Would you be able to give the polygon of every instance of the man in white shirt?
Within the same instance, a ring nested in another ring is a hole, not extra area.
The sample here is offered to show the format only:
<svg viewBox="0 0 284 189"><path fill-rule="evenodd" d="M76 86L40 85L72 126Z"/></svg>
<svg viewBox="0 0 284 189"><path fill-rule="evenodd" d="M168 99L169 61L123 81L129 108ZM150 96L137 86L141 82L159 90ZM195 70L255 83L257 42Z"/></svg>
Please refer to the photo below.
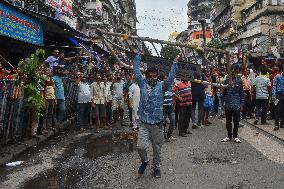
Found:
<svg viewBox="0 0 284 189"><path fill-rule="evenodd" d="M261 124L266 124L267 113L269 98L271 95L271 83L270 79L266 77L266 74L267 72L265 67L261 67L260 75L256 77L255 82L255 87L254 85L256 98L255 104L256 102L256 119L254 123L254 124L258 124L259 119L261 118Z"/></svg>
<svg viewBox="0 0 284 189"><path fill-rule="evenodd" d="M132 114L133 128L134 131L138 129L138 119L139 121L138 111L140 100L140 89L138 85L135 82L130 85L128 94L129 96L129 106L130 106L132 110Z"/></svg>
<svg viewBox="0 0 284 189"><path fill-rule="evenodd" d="M97 134L99 132L99 128L100 124L104 129L110 129L107 127L106 120L106 87L105 83L101 81L101 78L100 73L96 73L95 78L95 83L94 81L91 85L91 89L92 107L92 116L95 121L96 129Z"/></svg>
<svg viewBox="0 0 284 189"><path fill-rule="evenodd" d="M91 100L90 91L90 86L88 82L87 77L82 74L84 73L79 72L77 75L76 80L76 84L78 87L78 111L77 126L80 131L84 131L84 127L88 127L86 126L89 124L88 117L89 119L90 109L90 104Z"/></svg>
<svg viewBox="0 0 284 189"><path fill-rule="evenodd" d="M123 108L124 102L123 90L124 82L121 78L122 77L118 76L116 77L116 81L113 85L113 102L114 120L115 122L119 121L121 122L120 125L122 126L124 112Z"/></svg>
<svg viewBox="0 0 284 189"><path fill-rule="evenodd" d="M107 125L110 126L112 121L112 89L113 85L112 81L112 77L113 76L109 75L108 76L104 78L104 80L106 87L106 113L107 121Z"/></svg>

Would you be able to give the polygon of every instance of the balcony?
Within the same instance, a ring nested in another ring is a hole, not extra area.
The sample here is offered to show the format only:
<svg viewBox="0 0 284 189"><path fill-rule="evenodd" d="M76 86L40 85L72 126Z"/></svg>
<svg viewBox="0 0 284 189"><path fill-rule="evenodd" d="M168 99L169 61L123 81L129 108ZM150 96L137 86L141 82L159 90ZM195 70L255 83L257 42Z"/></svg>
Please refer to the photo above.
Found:
<svg viewBox="0 0 284 189"><path fill-rule="evenodd" d="M269 5L264 7L260 9L256 9L256 5L248 12L244 12L244 16L246 17L245 22L245 24L249 23L258 18L265 15L272 14L283 14L284 10L284 6L278 5L277 6L273 5Z"/></svg>
<svg viewBox="0 0 284 189"><path fill-rule="evenodd" d="M260 25L260 26L254 28L246 31L244 32L238 32L237 35L236 39L233 41L231 42L235 42L241 40L241 39L245 39L253 37L259 35L267 35L269 33L269 29L268 27L264 25Z"/></svg>

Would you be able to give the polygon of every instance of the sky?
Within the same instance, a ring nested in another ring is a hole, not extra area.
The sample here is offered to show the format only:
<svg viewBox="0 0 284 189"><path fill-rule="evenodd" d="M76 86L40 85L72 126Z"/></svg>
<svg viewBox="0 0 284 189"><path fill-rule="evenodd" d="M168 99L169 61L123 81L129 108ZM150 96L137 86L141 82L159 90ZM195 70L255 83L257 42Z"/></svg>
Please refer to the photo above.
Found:
<svg viewBox="0 0 284 189"><path fill-rule="evenodd" d="M139 22L137 26L139 36L148 37L157 39L168 40L170 33L177 31L181 32L187 29L187 4L189 0L136 0L137 14L138 20Z"/></svg>

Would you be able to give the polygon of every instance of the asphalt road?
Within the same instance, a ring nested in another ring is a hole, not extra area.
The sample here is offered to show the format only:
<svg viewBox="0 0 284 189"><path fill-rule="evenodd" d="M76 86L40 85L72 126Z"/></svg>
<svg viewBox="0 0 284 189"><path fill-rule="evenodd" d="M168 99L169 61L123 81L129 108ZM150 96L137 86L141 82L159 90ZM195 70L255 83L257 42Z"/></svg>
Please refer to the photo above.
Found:
<svg viewBox="0 0 284 189"><path fill-rule="evenodd" d="M71 130L64 133L31 150L20 156L15 160L25 160L22 165L11 168L0 167L0 187L9 189L18 188L28 189L39 188L43 189L80 188L110 188L149 189L153 188L170 189L216 189L245 189L249 188L264 189L282 189L284 185L284 148L283 143L274 139L247 126L240 130L240 136L243 142L239 144L231 143L221 143L220 141L226 134L224 122L218 120L213 120L213 125L194 130L192 135L186 138L180 138L175 135L179 140L165 144L162 153L162 178L156 179L152 178L150 166L144 176L138 176L137 171L140 162L135 147L136 134L114 134L106 133L98 135L91 131L81 133Z"/></svg>

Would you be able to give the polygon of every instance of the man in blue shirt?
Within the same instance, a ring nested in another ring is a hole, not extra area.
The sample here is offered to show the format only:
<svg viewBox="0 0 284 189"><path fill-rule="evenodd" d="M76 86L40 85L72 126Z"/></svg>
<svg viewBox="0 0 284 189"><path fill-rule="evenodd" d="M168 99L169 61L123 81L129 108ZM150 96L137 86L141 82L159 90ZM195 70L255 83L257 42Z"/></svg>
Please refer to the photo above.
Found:
<svg viewBox="0 0 284 189"><path fill-rule="evenodd" d="M161 178L160 165L161 160L160 155L164 137L163 132L163 124L164 116L163 112L164 94L171 86L174 82L174 79L176 75L178 57L173 64L169 75L167 80L161 81L158 80L158 71L152 68L147 70L145 74L146 78L142 75L140 70L141 56L137 55L134 61L134 67L133 67L136 80L140 88L141 98L138 112L141 123L139 127L138 139L137 146L139 155L142 163L138 171L139 174L143 174L148 164L149 160L147 154L147 149L152 143L153 151L153 165L154 171L153 173L155 178Z"/></svg>
<svg viewBox="0 0 284 189"><path fill-rule="evenodd" d="M284 72L282 69L282 74L278 74L274 79L273 84L273 100L276 106L275 113L275 126L274 130L279 130L279 127L284 128L284 91Z"/></svg>
<svg viewBox="0 0 284 189"><path fill-rule="evenodd" d="M228 76L223 84L228 85L224 90L224 95L223 93L225 106L226 121L226 125L228 136L221 141L224 142L228 142L233 140L233 141L237 143L241 143L241 141L238 137L238 129L240 125L239 123L240 121L240 113L244 103L243 84L241 78L236 74L238 73L234 73L232 77ZM232 121L234 124L234 129L232 126Z"/></svg>
<svg viewBox="0 0 284 189"><path fill-rule="evenodd" d="M56 108L56 115L57 123L62 123L63 119L64 121L66 107L65 106L65 99L64 88L62 78L62 68L58 67L54 67L53 74L54 75L53 78L52 77L55 87L55 93L57 105Z"/></svg>
<svg viewBox="0 0 284 189"><path fill-rule="evenodd" d="M175 100L174 99L175 95L172 90L172 87L170 87L168 91L165 92L164 97L164 105L163 103L164 113L165 121L164 125L166 126L166 119L169 118L170 122L170 124L167 132L167 136L165 136L167 142L173 141L177 139L172 136L174 128L175 128L175 121L174 104ZM160 78L163 80L166 80L166 77L164 76Z"/></svg>

